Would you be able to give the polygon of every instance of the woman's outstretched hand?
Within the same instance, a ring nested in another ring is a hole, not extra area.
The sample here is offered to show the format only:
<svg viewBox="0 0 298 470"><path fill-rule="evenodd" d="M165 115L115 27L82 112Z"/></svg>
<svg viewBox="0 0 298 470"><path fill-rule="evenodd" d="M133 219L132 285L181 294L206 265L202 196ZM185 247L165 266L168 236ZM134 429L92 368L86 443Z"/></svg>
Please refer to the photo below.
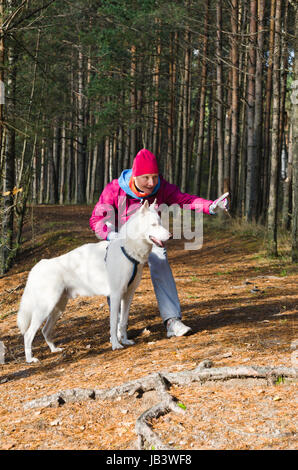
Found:
<svg viewBox="0 0 298 470"><path fill-rule="evenodd" d="M212 203L209 207L209 213L213 215L217 213L219 209L221 210L228 211L229 204L228 195L229 197L229 192L226 192Z"/></svg>

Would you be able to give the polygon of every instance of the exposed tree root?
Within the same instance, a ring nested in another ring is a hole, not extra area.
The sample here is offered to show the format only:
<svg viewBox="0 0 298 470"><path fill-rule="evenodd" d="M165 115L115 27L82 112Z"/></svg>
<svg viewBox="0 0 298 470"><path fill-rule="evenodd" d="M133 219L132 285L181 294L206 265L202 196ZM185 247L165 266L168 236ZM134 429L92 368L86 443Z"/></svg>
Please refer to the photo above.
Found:
<svg viewBox="0 0 298 470"><path fill-rule="evenodd" d="M279 377L290 378L296 378L298 374L298 368L276 367L242 366L212 368L212 361L206 360L199 364L195 369L172 373L167 372L151 374L140 379L125 383L121 385L107 390L74 388L58 392L52 395L39 398L26 403L24 406L26 409L39 407L51 407L60 406L67 403L80 402L86 400L94 400L113 399L126 394L130 397L136 393L139 398L146 392L154 390L157 392L160 402L146 411L137 419L135 427L136 433L138 437L138 445L140 449L144 449L147 441L147 447L157 449L170 449L160 439L158 435L152 430L151 421L172 411L179 412L184 412L178 405L176 400L168 391L171 385L187 385L193 382L222 381L233 379L246 379L250 378L259 379L267 379L268 383L273 384Z"/></svg>

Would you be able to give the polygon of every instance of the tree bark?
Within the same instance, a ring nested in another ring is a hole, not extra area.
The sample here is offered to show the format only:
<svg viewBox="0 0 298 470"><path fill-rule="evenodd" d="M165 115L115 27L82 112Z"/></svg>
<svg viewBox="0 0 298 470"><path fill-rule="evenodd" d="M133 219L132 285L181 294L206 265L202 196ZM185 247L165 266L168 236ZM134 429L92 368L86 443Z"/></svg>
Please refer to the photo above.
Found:
<svg viewBox="0 0 298 470"><path fill-rule="evenodd" d="M231 87L229 86L226 95L226 106L224 120L224 191L230 191L230 154L231 148L230 144L231 138ZM228 84L232 83L231 82L231 68L228 73L228 78L227 80ZM231 195L231 200L233 199L233 195Z"/></svg>
<svg viewBox="0 0 298 470"><path fill-rule="evenodd" d="M217 79L216 88L216 95L217 103L216 107L217 111L217 124L216 128L217 134L217 154L218 170L217 193L222 194L224 190L224 153L223 130L223 78L222 55L222 0L218 0L216 7L216 20L217 24L216 31L216 54L217 58L216 67L216 81Z"/></svg>
<svg viewBox="0 0 298 470"><path fill-rule="evenodd" d="M261 206L260 201L262 197L262 192L260 182L260 172L263 148L262 141L263 115L263 71L264 49L264 22L265 0L258 0L258 12L257 35L256 64L255 96L255 105L254 128L254 133L256 145L256 188L255 201L253 205L254 209L252 216L253 219L257 219L260 213Z"/></svg>
<svg viewBox="0 0 298 470"><path fill-rule="evenodd" d="M135 84L136 76L136 46L132 44L131 49L131 65L130 76L131 80L130 101L131 126L130 129L130 150L131 148L130 158L131 162L135 156L137 152L137 135L135 122L136 112L137 100Z"/></svg>
<svg viewBox="0 0 298 470"><path fill-rule="evenodd" d="M17 65L16 51L12 45L8 49L8 57L7 88L6 92L7 96L6 109L6 122L5 145L3 167L3 195L2 218L2 229L1 240L2 244L0 250L0 273L5 274L11 266L13 255L13 242L14 220L14 194L13 192L15 184L15 102L16 80L16 63ZM9 2L9 7L12 8L12 2Z"/></svg>
<svg viewBox="0 0 298 470"><path fill-rule="evenodd" d="M189 111L188 107L190 86L189 82L190 78L190 62L191 54L189 42L190 42L190 33L187 28L185 35L185 49L184 66L183 89L183 98L182 129L182 161L181 188L182 192L186 192L188 171L188 141L189 119Z"/></svg>
<svg viewBox="0 0 298 470"><path fill-rule="evenodd" d="M4 10L5 4L4 0L0 0L0 153L2 157L4 149L4 125L3 127L4 114L5 90L4 79L4 35L2 27L4 20ZM0 170L3 168L1 163ZM1 161L2 164L2 158Z"/></svg>
<svg viewBox="0 0 298 470"><path fill-rule="evenodd" d="M246 192L246 220L250 222L256 217L256 197L257 187L256 183L257 173L257 165L256 144L254 118L255 118L255 83L256 61L256 38L257 24L256 20L257 14L257 0L252 0L250 3L250 35L249 42L248 65L248 74L247 101L247 169Z"/></svg>
<svg viewBox="0 0 298 470"><path fill-rule="evenodd" d="M172 32L170 40L170 50L169 73L169 89L168 112L168 122L167 145L167 159L166 170L170 183L174 183L174 145L175 109L175 96L176 72L175 53L174 55L175 47L175 36Z"/></svg>
<svg viewBox="0 0 298 470"><path fill-rule="evenodd" d="M292 194L292 184L293 164L292 166L293 160L293 134L292 136L293 128L292 123L290 123L289 135L288 144L287 149L288 147L287 158L287 165L285 179L283 182L283 196L282 219L282 226L284 230L289 230L291 226L290 215L291 210Z"/></svg>
<svg viewBox="0 0 298 470"><path fill-rule="evenodd" d="M263 218L264 220L267 213L269 187L269 169L270 141L271 112L272 94L272 83L273 61L274 44L275 22L275 18L276 0L271 0L270 21L268 62L266 86L265 100L264 133L264 149L262 171L262 179L263 193L262 208Z"/></svg>
<svg viewBox="0 0 298 470"><path fill-rule="evenodd" d="M292 87L293 87L291 97L292 108L293 144L293 178L292 201L293 208L292 211L293 215L292 220L292 252L291 254L293 262L298 262L298 8L296 4L295 25L295 57L294 80Z"/></svg>
<svg viewBox="0 0 298 470"><path fill-rule="evenodd" d="M237 179L238 157L238 143L239 137L238 133L239 119L239 60L238 35L238 26L239 4L238 0L231 0L232 10L231 20L232 40L231 55L232 69L231 73L232 77L232 85L231 108L231 130L230 153L230 159L231 163L230 170L230 190L232 197L231 211L235 213L237 201Z"/></svg>
<svg viewBox="0 0 298 470"><path fill-rule="evenodd" d="M46 162L45 158L46 148L46 144L44 136L44 127L42 130L41 148L40 152L41 152L40 173L39 195L38 201L41 205L44 201L45 179L46 173Z"/></svg>
<svg viewBox="0 0 298 470"><path fill-rule="evenodd" d="M272 127L271 150L271 164L270 175L269 198L267 230L267 253L271 256L277 256L277 214L278 192L279 153L279 130L280 108L280 73L281 51L281 0L276 0L275 31L273 66L273 106Z"/></svg>
<svg viewBox="0 0 298 470"><path fill-rule="evenodd" d="M61 145L60 164L60 168L59 189L59 204L63 204L64 203L65 195L65 184L66 162L66 124L64 120L63 120L62 124L61 135Z"/></svg>
<svg viewBox="0 0 298 470"><path fill-rule="evenodd" d="M200 192L201 166L203 155L204 141L205 129L205 107L206 101L207 79L207 62L208 40L209 16L210 0L206 0L205 5L204 32L203 46L202 49L202 76L200 96L200 109L199 120L198 143L198 147L196 159L194 178L194 192L199 195Z"/></svg>
<svg viewBox="0 0 298 470"><path fill-rule="evenodd" d="M85 166L86 156L86 150L84 144L84 116L85 110L83 92L83 78L84 62L83 57L82 46L80 46L78 52L78 88L77 111L77 124L78 128L77 135L77 197L77 203L82 204L86 202L85 186L86 184Z"/></svg>

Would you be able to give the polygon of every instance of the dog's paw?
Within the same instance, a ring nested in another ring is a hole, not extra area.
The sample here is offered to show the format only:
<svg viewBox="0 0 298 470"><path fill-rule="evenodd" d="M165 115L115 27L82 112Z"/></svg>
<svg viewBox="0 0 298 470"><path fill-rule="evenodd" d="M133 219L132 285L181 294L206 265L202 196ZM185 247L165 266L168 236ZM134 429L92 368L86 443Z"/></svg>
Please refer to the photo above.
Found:
<svg viewBox="0 0 298 470"><path fill-rule="evenodd" d="M125 340L121 340L122 344L130 346L130 345L134 345L136 343L132 340L126 339Z"/></svg>
<svg viewBox="0 0 298 470"><path fill-rule="evenodd" d="M39 359L38 359L34 357L31 358L26 360L26 361L28 364L33 363L38 363L40 362Z"/></svg>
<svg viewBox="0 0 298 470"><path fill-rule="evenodd" d="M51 348L51 352L53 353L62 352L63 350L63 348L59 347L53 347L55 348Z"/></svg>
<svg viewBox="0 0 298 470"><path fill-rule="evenodd" d="M122 349L125 347L118 342L113 342L112 345L112 350Z"/></svg>

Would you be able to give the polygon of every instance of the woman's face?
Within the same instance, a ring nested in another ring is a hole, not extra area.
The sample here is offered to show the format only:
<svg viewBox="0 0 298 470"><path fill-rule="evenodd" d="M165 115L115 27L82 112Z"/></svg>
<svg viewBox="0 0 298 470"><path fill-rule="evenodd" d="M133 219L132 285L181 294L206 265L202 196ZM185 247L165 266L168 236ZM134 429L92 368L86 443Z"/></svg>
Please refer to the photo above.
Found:
<svg viewBox="0 0 298 470"><path fill-rule="evenodd" d="M146 174L148 175L143 175L135 177L134 176L135 184L138 189L146 193L147 194L151 194L158 182L158 174Z"/></svg>

